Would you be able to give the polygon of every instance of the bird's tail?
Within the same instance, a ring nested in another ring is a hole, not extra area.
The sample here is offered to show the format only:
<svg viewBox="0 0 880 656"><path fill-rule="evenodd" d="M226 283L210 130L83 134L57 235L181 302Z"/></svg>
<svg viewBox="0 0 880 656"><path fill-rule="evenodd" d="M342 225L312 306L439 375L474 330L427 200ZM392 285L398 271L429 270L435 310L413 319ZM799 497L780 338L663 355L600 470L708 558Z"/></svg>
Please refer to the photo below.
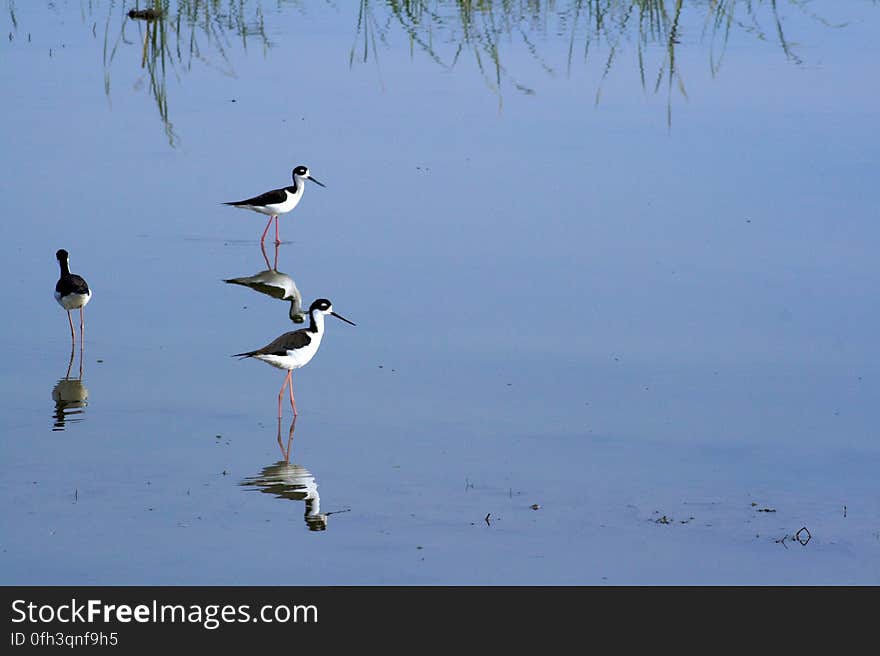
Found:
<svg viewBox="0 0 880 656"><path fill-rule="evenodd" d="M231 355L230 357L238 357L242 359L249 358L247 357L251 357L257 352L255 351L251 351L253 352L248 352L236 354Z"/></svg>

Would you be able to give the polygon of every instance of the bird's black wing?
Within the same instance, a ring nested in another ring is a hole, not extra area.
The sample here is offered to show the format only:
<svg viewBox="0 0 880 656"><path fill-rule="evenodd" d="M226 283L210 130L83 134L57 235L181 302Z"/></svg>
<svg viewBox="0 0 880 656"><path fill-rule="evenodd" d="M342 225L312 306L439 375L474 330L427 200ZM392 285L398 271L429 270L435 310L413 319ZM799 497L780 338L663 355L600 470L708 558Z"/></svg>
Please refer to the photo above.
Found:
<svg viewBox="0 0 880 656"><path fill-rule="evenodd" d="M249 199L239 201L222 203L226 205L237 206L263 206L282 203L288 198L284 188L269 191Z"/></svg>
<svg viewBox="0 0 880 656"><path fill-rule="evenodd" d="M89 288L85 280L78 275L72 274L61 277L57 282L55 290L62 296L66 296L72 294L89 294Z"/></svg>
<svg viewBox="0 0 880 656"><path fill-rule="evenodd" d="M288 332L277 338L267 345L254 351L236 354L233 356L250 357L258 355L286 355L287 351L304 347L311 343L312 337L308 329L300 329L300 330Z"/></svg>
<svg viewBox="0 0 880 656"><path fill-rule="evenodd" d="M270 296L273 298L281 300L285 298L286 291L281 287L260 282L256 282L246 279L239 278L235 279L226 279L224 282L248 287L256 291Z"/></svg>

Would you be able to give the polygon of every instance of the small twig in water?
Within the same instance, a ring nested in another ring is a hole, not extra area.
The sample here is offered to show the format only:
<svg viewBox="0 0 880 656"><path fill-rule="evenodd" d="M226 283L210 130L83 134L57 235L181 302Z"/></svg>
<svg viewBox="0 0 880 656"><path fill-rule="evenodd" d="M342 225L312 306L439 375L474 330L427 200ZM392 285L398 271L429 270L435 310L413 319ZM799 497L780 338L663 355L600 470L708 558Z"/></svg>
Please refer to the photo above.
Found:
<svg viewBox="0 0 880 656"><path fill-rule="evenodd" d="M491 525L490 522L490 513L487 513L487 514L484 519L487 525Z"/></svg>

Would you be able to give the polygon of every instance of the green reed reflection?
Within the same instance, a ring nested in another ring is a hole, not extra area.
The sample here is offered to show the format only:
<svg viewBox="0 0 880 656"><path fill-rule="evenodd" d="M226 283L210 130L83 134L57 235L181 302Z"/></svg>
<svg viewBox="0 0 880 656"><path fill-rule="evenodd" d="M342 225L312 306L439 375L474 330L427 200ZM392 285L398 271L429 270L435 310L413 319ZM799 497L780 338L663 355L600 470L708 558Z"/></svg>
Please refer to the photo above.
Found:
<svg viewBox="0 0 880 656"><path fill-rule="evenodd" d="M171 0L152 0L145 3L127 4L113 0L110 4L105 26L103 57L105 93L110 98L111 87L110 78L112 66L121 46L138 44L141 48L140 67L145 73L146 84L158 110L170 145L174 147L178 140L170 115L167 87L169 74L179 79L181 72L189 72L197 61L230 77L235 75L228 53L234 38L240 41L243 49L247 51L248 41L256 39L265 52L270 45L265 29L262 4L243 0L179 0L172 6Z"/></svg>
<svg viewBox="0 0 880 656"><path fill-rule="evenodd" d="M350 64L367 62L371 55L378 66L378 42L388 42L394 30L402 30L408 38L411 56L419 51L442 67L452 69L465 58L471 59L492 91L497 94L500 108L506 86L526 94L535 94L535 87L521 79L504 62L504 52L524 47L539 68L551 76L563 69L568 76L577 60L589 65L593 52L599 67L595 103L599 104L608 75L626 53L630 55L639 72L643 91L666 92L667 122L671 126L673 91L687 97L684 81L676 63L682 24L704 25L698 40L708 45L711 74L718 74L732 33L736 29L762 41L776 42L789 62L802 63L784 29L780 5L830 27L836 27L810 9L809 3L799 0L573 0L567 2L547 0L360 0L355 41L350 53ZM555 64L541 53L552 40L564 40L567 46L566 59Z"/></svg>
<svg viewBox="0 0 880 656"><path fill-rule="evenodd" d="M785 27L785 15L799 14L828 27L838 27L814 12L805 0L502 0L359 0L358 5L315 2L310 8L337 12L344 21L350 11L355 36L348 54L349 66L375 64L379 84L384 87L380 61L384 52L393 50L401 36L407 41L409 57L424 56L445 70L474 66L502 107L507 90L535 95L542 75L571 75L576 67L596 67L594 104L599 105L611 71L631 65L637 69L643 92L665 95L667 125L671 127L674 97L688 98L677 55L682 45L683 26L687 25L687 48L698 44L707 51L709 68L713 76L720 72L732 34L740 33L757 40L777 44L785 59L798 66L801 61ZM174 147L178 140L171 117L168 89L169 77L179 81L197 62L233 77L230 50L236 41L245 51L255 39L265 54L272 47L265 28L266 18L261 0L150 0L136 4L110 0L105 24L103 60L105 91L110 98L110 76L123 46L139 47L139 65L144 74L137 84L148 88L159 112L169 143ZM299 2L275 0L271 5L270 23ZM507 57L511 52L525 49L539 74L526 70L521 58ZM154 12L155 17L135 17L130 10ZM513 70L513 59L520 70Z"/></svg>

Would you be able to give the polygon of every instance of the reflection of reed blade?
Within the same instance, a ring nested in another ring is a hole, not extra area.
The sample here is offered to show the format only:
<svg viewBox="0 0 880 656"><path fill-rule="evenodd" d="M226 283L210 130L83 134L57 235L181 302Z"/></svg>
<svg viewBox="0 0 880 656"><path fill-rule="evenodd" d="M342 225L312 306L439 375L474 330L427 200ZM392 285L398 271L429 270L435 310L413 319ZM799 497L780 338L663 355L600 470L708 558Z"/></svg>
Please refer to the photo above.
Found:
<svg viewBox="0 0 880 656"><path fill-rule="evenodd" d="M289 318L296 323L304 323L306 314L302 306L302 296L293 279L288 275L272 269L268 269L251 276L227 279L224 282L248 287L258 292L279 300L290 301Z"/></svg>
<svg viewBox="0 0 880 656"><path fill-rule="evenodd" d="M314 476L304 466L281 461L272 465L265 467L259 475L245 479L239 485L270 494L278 498L305 502L305 509L304 518L310 531L318 531L327 530L327 515L320 512L320 500Z"/></svg>
<svg viewBox="0 0 880 656"><path fill-rule="evenodd" d="M537 68L552 76L563 70L570 76L574 61L596 61L598 81L595 97L597 105L612 67L619 68L627 54L638 72L643 90L666 91L668 117L671 122L673 88L686 98L683 76L676 66L677 49L682 45L678 27L683 24L703 29L711 74L718 74L732 33L740 31L762 41L775 42L790 63L802 64L775 0L771 2L711 2L675 0L560 0L556 2L515 2L484 0L478 3L462 0L360 0L350 18L356 28L349 55L349 66L372 59L384 89L379 63L381 48L395 41L395 29L405 33L411 51L418 51L445 70L452 70L469 60L501 103L504 87L526 94L536 94L536 87L526 81L522 66L508 51L526 50ZM104 40L105 94L110 95L110 69L119 48L136 44L142 49L141 60L170 145L175 148L178 140L170 116L166 79L169 71L180 80L199 63L232 77L235 73L230 58L231 45L238 40L246 50L252 38L258 40L266 53L271 45L265 29L263 3L241 0L204 2L188 0L148 0L146 9L128 10L123 3L109 3ZM811 10L813 3L790 0L785 9L799 12L816 23L829 28L841 28ZM565 59L555 64L544 51L554 51L545 44L555 39L564 43ZM278 16L287 9L287 3L277 2ZM136 39L131 34L134 25L138 31Z"/></svg>
<svg viewBox="0 0 880 656"><path fill-rule="evenodd" d="M82 417L75 416L83 414L83 410L88 404L88 390L81 380L64 378L58 381L52 391L52 396L55 406L53 431L64 431L66 422L73 422L82 421Z"/></svg>
<svg viewBox="0 0 880 656"><path fill-rule="evenodd" d="M709 63L713 76L718 72L732 30L741 30L763 41L776 41L789 62L802 64L785 33L777 2L685 2L681 0L568 0L557 2L506 2L487 0L476 4L462 0L425 2L360 0L354 39L349 55L349 67L372 58L378 69L379 44L387 44L395 27L405 32L412 50L417 50L445 69L450 70L470 58L489 88L497 94L500 110L504 86L528 95L537 92L514 72L507 51L526 50L536 66L551 76L563 67L570 76L573 62L594 60L599 68L595 102L597 106L612 67L618 68L628 50L640 75L643 91L653 86L654 93L666 91L667 121L671 124L673 88L687 99L683 77L676 65L677 48L681 45L681 24L701 26L707 35ZM566 63L555 65L540 53L555 38L567 45ZM786 4L825 27L836 27L810 9L810 3L792 1ZM559 26L554 35L547 27Z"/></svg>
<svg viewBox="0 0 880 656"><path fill-rule="evenodd" d="M234 34L246 47L250 38L256 37L265 48L270 44L264 30L262 7L257 3L253 3L251 15L247 11L248 2L192 2L188 0L178 0L176 7L166 0L151 0L145 4L152 5L144 9L129 10L121 3L109 3L104 39L104 83L106 96L110 96L110 73L114 58L121 47L136 44L141 48L140 64L147 76L147 85L157 107L169 145L176 148L178 140L170 115L167 91L167 78L169 71L182 80L181 73L190 71L197 62L214 69L227 76L235 75L227 52L230 46L229 34ZM137 38L131 38L132 25L138 30ZM115 34L118 19L121 26Z"/></svg>

